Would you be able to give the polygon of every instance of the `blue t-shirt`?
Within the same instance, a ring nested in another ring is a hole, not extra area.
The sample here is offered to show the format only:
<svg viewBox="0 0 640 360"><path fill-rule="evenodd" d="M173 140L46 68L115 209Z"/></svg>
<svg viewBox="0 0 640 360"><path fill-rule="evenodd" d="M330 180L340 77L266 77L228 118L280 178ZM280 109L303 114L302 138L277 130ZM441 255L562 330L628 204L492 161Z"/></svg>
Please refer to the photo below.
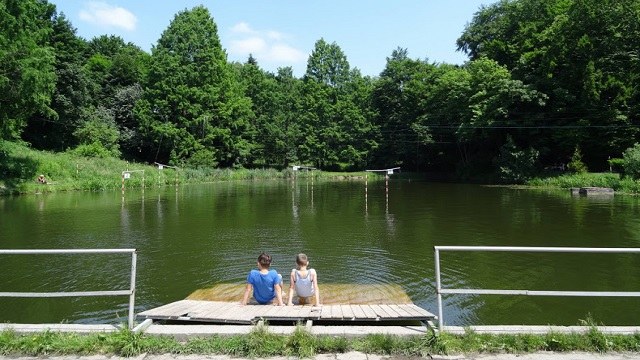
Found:
<svg viewBox="0 0 640 360"><path fill-rule="evenodd" d="M267 274L261 274L259 270L251 270L247 278L247 283L250 283L253 287L253 296L259 304L266 304L271 302L276 297L274 285L281 283L281 279L275 270L269 270Z"/></svg>

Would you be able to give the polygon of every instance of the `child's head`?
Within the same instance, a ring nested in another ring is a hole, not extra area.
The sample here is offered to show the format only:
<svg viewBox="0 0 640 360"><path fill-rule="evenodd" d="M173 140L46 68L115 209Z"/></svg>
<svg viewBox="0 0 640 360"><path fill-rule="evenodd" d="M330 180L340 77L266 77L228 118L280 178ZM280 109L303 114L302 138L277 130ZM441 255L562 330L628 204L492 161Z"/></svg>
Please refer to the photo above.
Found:
<svg viewBox="0 0 640 360"><path fill-rule="evenodd" d="M258 260L257 260L260 267L265 269L269 269L272 259L270 255L266 253L261 253L258 258Z"/></svg>
<svg viewBox="0 0 640 360"><path fill-rule="evenodd" d="M302 253L301 253L296 256L296 263L298 266L299 267L307 266L308 264L308 259L306 255Z"/></svg>

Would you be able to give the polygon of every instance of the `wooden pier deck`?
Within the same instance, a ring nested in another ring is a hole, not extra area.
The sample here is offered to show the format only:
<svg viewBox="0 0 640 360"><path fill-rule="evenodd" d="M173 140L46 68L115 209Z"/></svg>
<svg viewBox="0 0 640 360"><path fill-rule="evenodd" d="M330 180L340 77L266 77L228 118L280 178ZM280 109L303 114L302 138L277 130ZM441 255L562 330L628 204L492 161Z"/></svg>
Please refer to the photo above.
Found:
<svg viewBox="0 0 640 360"><path fill-rule="evenodd" d="M407 321L416 321L427 322L434 319L435 315L413 304L368 304L323 305L322 307L302 306L242 305L238 302L229 302L198 300L181 300L139 313L137 316L147 319L239 324L253 324L260 320L273 321L304 321L308 320L334 322L343 322L347 321L356 322Z"/></svg>

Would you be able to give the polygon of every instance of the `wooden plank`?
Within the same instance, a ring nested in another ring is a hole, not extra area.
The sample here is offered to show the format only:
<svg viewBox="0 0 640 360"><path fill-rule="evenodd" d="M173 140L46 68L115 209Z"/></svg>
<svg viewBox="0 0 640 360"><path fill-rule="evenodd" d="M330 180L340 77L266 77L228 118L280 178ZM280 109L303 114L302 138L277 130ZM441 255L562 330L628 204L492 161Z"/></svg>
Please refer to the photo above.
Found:
<svg viewBox="0 0 640 360"><path fill-rule="evenodd" d="M239 306L237 309L244 318L252 322L255 322L261 319L266 318L266 314L274 310L275 306L269 305L248 305L244 306Z"/></svg>
<svg viewBox="0 0 640 360"><path fill-rule="evenodd" d="M361 308L359 305L350 305L352 311L356 320L360 320L367 319L367 317L365 313Z"/></svg>
<svg viewBox="0 0 640 360"><path fill-rule="evenodd" d="M340 305L340 308L342 312L343 318L346 319L355 320L355 316L352 310L351 309L350 305Z"/></svg>
<svg viewBox="0 0 640 360"><path fill-rule="evenodd" d="M201 318L206 314L209 312L212 307L216 307L216 305L218 305L211 302L208 302L204 301L197 304L190 308L187 314L188 317L197 318Z"/></svg>
<svg viewBox="0 0 640 360"><path fill-rule="evenodd" d="M197 305L197 302L192 301L188 300L183 300L169 305L173 305L164 309L161 314L167 316L171 318L176 318L188 313L190 309Z"/></svg>
<svg viewBox="0 0 640 360"><path fill-rule="evenodd" d="M165 305L147 310L142 312L138 314L142 316L155 315L162 315L173 314L178 309L182 309L183 303L187 300L181 300L179 301L173 302Z"/></svg>
<svg viewBox="0 0 640 360"><path fill-rule="evenodd" d="M391 320L401 318L401 315L396 312L394 308L389 305L379 305L389 316L387 320Z"/></svg>
<svg viewBox="0 0 640 360"><path fill-rule="evenodd" d="M138 316L156 319L167 319L213 322L250 323L261 318L267 319L301 321L312 319L320 319L337 321L344 320L361 321L397 320L430 320L436 318L433 314L413 304L365 305L326 305L322 307L302 306L249 305L243 306L237 302L210 301L196 300L181 300L139 313ZM182 319L181 317L190 317Z"/></svg>
<svg viewBox="0 0 640 360"><path fill-rule="evenodd" d="M403 318L408 318L412 319L415 318L412 314L405 310L404 307L403 307L399 305L386 305L398 314L398 318L402 319Z"/></svg>
<svg viewBox="0 0 640 360"><path fill-rule="evenodd" d="M419 308L412 304L402 304L398 306L400 306L413 317L424 317L424 313L418 310Z"/></svg>
<svg viewBox="0 0 640 360"><path fill-rule="evenodd" d="M406 304L402 306L408 311L416 316L427 319L434 319L435 315L429 312L414 304Z"/></svg>
<svg viewBox="0 0 640 360"><path fill-rule="evenodd" d="M239 311L233 311L233 309L236 309L236 306L240 306L239 304L231 303L211 302L207 308L202 311L199 315L200 318L217 319L228 319L229 317L234 318L233 313Z"/></svg>
<svg viewBox="0 0 640 360"><path fill-rule="evenodd" d="M372 309L370 305L359 305L360 309L365 313L365 317L369 319L379 320L379 317L375 311L375 310Z"/></svg>
<svg viewBox="0 0 640 360"><path fill-rule="evenodd" d="M341 307L340 305L333 305L333 309L332 311L333 317L338 319L342 319L344 318Z"/></svg>
<svg viewBox="0 0 640 360"><path fill-rule="evenodd" d="M383 309L380 305L370 305L370 307L376 314L380 320L385 320L390 318L394 316L392 316L385 311L387 310Z"/></svg>

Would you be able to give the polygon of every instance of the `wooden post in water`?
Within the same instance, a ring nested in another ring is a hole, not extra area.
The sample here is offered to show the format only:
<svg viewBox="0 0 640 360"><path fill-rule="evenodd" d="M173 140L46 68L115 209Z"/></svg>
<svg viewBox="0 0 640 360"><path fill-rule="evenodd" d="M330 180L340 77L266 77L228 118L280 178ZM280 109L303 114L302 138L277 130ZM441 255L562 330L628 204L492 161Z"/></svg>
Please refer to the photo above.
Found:
<svg viewBox="0 0 640 360"><path fill-rule="evenodd" d="M368 215L368 173L365 173L365 215Z"/></svg>

